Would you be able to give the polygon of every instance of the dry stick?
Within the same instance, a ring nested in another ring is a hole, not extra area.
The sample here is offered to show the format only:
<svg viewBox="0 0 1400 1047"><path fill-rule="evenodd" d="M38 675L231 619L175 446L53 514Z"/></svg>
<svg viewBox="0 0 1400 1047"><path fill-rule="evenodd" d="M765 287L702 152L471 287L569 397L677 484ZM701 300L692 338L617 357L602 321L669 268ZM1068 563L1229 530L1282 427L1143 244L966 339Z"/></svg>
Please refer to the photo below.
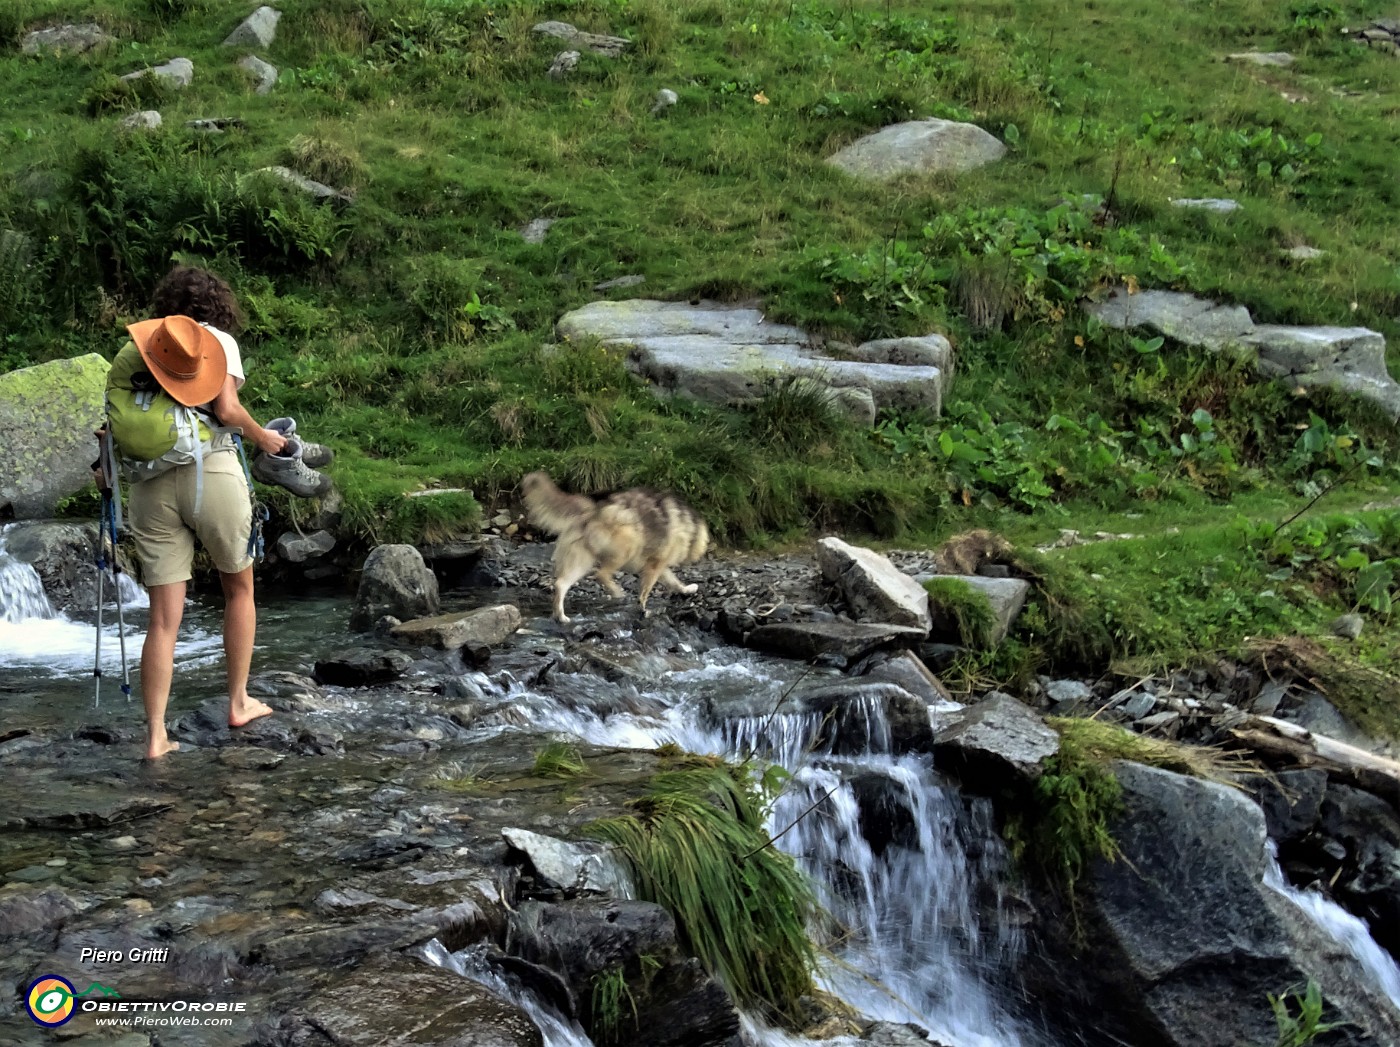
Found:
<svg viewBox="0 0 1400 1047"><path fill-rule="evenodd" d="M815 801L786 827L780 832L772 836L761 846L741 856L739 860L744 861L772 845L801 821L841 787L838 785L829 790L821 797Z"/></svg>
<svg viewBox="0 0 1400 1047"><path fill-rule="evenodd" d="M1275 534L1281 533L1284 529L1310 509L1322 498L1333 490L1346 482L1351 476L1365 462L1355 462L1347 471L1317 494L1302 508L1282 522L1276 529Z"/></svg>

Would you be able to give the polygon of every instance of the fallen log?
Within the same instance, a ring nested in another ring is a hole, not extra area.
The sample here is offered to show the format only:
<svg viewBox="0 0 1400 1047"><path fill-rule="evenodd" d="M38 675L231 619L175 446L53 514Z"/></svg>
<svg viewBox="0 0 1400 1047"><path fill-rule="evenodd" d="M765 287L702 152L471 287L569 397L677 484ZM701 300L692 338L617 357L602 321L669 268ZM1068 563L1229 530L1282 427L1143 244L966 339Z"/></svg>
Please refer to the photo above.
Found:
<svg viewBox="0 0 1400 1047"><path fill-rule="evenodd" d="M1263 756L1281 760L1291 766L1323 769L1330 777L1376 794L1400 809L1400 762L1376 755L1360 748L1308 730L1294 723L1267 716L1249 715L1243 722L1229 731L1230 737L1239 745Z"/></svg>

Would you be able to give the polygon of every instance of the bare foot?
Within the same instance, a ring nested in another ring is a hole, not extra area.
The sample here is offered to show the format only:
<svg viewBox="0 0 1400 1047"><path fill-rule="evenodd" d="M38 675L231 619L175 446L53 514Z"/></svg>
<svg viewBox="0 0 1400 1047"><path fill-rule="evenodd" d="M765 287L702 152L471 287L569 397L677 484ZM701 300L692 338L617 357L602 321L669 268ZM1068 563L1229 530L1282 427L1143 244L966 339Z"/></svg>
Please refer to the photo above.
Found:
<svg viewBox="0 0 1400 1047"><path fill-rule="evenodd" d="M145 760L154 761L161 759L169 753L180 749L180 744L165 738L160 741L149 740Z"/></svg>
<svg viewBox="0 0 1400 1047"><path fill-rule="evenodd" d="M229 722L230 727L242 727L255 720L272 714L274 710L267 705L255 699L248 698L237 707L231 705L230 709Z"/></svg>

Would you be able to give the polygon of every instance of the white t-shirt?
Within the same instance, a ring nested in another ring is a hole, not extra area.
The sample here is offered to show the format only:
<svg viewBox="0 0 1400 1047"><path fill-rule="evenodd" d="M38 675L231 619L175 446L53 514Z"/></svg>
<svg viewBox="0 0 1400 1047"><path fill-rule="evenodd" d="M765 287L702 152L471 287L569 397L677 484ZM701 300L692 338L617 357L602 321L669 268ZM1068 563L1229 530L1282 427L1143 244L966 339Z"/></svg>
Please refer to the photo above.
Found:
<svg viewBox="0 0 1400 1047"><path fill-rule="evenodd" d="M202 325L217 337L224 349L227 363L227 371L235 380L235 388L240 390L246 381L239 347L237 342L231 335L209 324Z"/></svg>

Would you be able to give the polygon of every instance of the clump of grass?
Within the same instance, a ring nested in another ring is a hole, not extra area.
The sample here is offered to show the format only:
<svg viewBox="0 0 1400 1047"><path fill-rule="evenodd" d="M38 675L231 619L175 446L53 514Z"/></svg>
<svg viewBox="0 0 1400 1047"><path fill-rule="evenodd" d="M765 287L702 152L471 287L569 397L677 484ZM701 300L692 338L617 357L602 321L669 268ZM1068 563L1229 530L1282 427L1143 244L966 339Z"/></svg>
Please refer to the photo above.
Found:
<svg viewBox="0 0 1400 1047"><path fill-rule="evenodd" d="M956 628L959 644L972 649L985 649L991 646L997 621L987 596L964 580L953 578L934 578L925 582L923 587L929 594L931 612L936 620L951 619Z"/></svg>
<svg viewBox="0 0 1400 1047"><path fill-rule="evenodd" d="M647 795L631 803L635 813L594 823L589 832L616 845L629 862L640 897L663 904L676 920L683 946L729 989L739 1007L760 1009L793 1027L802 1019L798 1001L812 991L815 950L807 931L820 912L811 886L790 857L772 847L762 822L767 793L748 765L703 765L657 774Z"/></svg>
<svg viewBox="0 0 1400 1047"><path fill-rule="evenodd" d="M532 770L533 776L543 778L568 779L588 774L586 764L576 745L564 740L555 740L548 743L537 752Z"/></svg>
<svg viewBox="0 0 1400 1047"><path fill-rule="evenodd" d="M638 1022L637 1002L629 986L623 969L619 964L605 969L593 976L589 1004L589 1027L591 1036L597 1043L610 1044L622 1042L627 1012L631 1013L630 1029L636 1030Z"/></svg>
<svg viewBox="0 0 1400 1047"><path fill-rule="evenodd" d="M289 142L284 154L288 165L300 173L330 186L343 189L356 187L365 179L365 165L356 150L332 139L311 135L298 135Z"/></svg>
<svg viewBox="0 0 1400 1047"><path fill-rule="evenodd" d="M1236 785L1236 776L1241 773L1261 773L1262 769L1242 754L1140 735L1118 725L1090 718L1051 717L1046 720L1061 736L1061 752L1068 750L1075 762L1088 760L1103 764L1116 760L1128 760L1232 786Z"/></svg>
<svg viewBox="0 0 1400 1047"><path fill-rule="evenodd" d="M437 788L460 792L477 791L490 784L490 780L480 775L477 765L468 765L459 760L439 766L432 778L432 784Z"/></svg>

